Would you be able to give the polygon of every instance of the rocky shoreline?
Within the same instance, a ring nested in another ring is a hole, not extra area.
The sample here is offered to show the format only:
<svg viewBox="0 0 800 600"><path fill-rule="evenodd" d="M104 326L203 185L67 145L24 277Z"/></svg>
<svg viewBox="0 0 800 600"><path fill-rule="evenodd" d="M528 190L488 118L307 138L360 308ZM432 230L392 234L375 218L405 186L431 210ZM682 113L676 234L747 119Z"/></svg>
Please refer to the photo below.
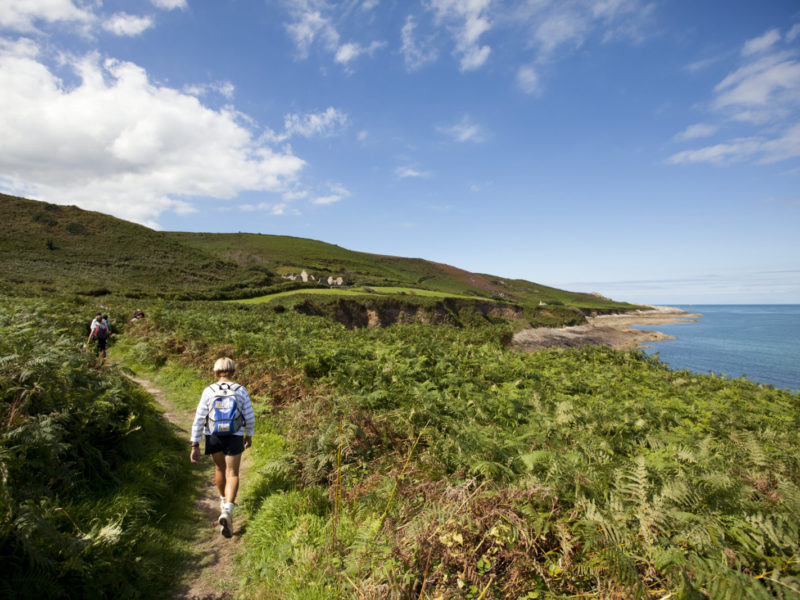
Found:
<svg viewBox="0 0 800 600"><path fill-rule="evenodd" d="M689 313L678 308L663 306L652 306L647 309L618 314L601 315L588 318L588 324L561 328L534 328L521 331L513 336L512 344L523 351L530 352L553 347L576 347L590 345L603 345L618 349L629 349L640 347L648 342L659 341L673 338L663 333L656 331L632 329L630 325L652 325L690 321L695 321L701 314Z"/></svg>

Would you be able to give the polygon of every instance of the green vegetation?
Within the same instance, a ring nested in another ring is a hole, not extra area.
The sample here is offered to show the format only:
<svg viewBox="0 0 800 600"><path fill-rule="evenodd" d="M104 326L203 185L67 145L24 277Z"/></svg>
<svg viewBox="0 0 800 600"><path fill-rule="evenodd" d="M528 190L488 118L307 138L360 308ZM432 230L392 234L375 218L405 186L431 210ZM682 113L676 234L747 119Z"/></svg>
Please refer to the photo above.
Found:
<svg viewBox="0 0 800 600"><path fill-rule="evenodd" d="M542 302L550 304L566 304L583 309L606 311L635 309L634 305L612 301L593 294L584 294L560 290L522 280L504 280L492 275L471 273L454 267L417 258L413 259L356 252L323 242L286 236L246 234L168 233L170 238L194 249L212 254L223 260L236 262L242 266L263 265L282 275L292 273L297 274L304 270L317 279L342 276L346 283L357 286L411 288L417 290L429 290L456 296L470 296L519 303L525 306L535 306Z"/></svg>
<svg viewBox="0 0 800 600"><path fill-rule="evenodd" d="M359 288L346 288L342 289L332 288L322 288L300 289L285 291L249 299L238 300L234 301L249 304L255 304L274 303L289 297L301 295L342 296L362 296L374 294L392 296L419 296L429 298L460 298L472 300L473 297L423 289L404 287L385 287L377 286L373 287L363 286Z"/></svg>
<svg viewBox="0 0 800 600"><path fill-rule="evenodd" d="M149 328L138 328L141 353L147 346L153 364L181 361L200 366L223 351L238 357L241 376L256 397L267 401L275 422L257 456L260 465L241 497L251 514L242 561L248 576L244 597L289 598L391 597L396 598L515 598L624 597L795 598L799 593L798 535L800 527L800 460L796 452L800 422L797 396L754 383L671 371L646 355L600 348L520 354L505 350L503 326L461 328L418 325L349 330L323 319L257 307L196 305L157 310ZM163 349L181 348L180 357Z"/></svg>
<svg viewBox="0 0 800 600"><path fill-rule="evenodd" d="M573 293L519 280L504 281L494 276L477 274L427 260L385 256L353 251L322 242L285 236L250 234L215 234L159 232L98 213L0 194L0 218L6 225L0 233L3 272L0 281L4 293L27 295L68 293L94 297L163 298L178 300L209 300L254 298L299 289L320 288L328 291L327 277L342 278L347 287L333 293L344 297L348 287L376 286L413 290L418 295L437 292L446 296L498 300L530 309L543 303L577 307L585 312L630 310L637 307L587 294ZM283 276L304 271L314 278L312 283L285 280Z"/></svg>
<svg viewBox="0 0 800 600"><path fill-rule="evenodd" d="M88 307L71 302L32 302L4 297L0 307L0 548L5 574L0 580L0 596L7 598L145 598L162 597L172 589L173 573L182 569L187 550L181 541L181 529L188 516L175 503L188 492L189 473L177 458L185 449L151 403L150 397L113 367L98 367L92 354L80 348L86 337Z"/></svg>
<svg viewBox="0 0 800 600"><path fill-rule="evenodd" d="M191 559L184 500L195 484L185 458L185 443L159 416L146 394L114 367L97 365L93 355L80 347L100 295L113 323L124 324L137 306L148 318L115 331L114 353L128 365L152 374L185 410L192 407L214 358L231 355L255 402L259 426L240 500L249 517L239 564L244 580L238 598L556 599L577 598L800 599L800 398L769 386L672 370L644 354L599 348L524 354L507 347L513 328L533 323L553 326L581 322L588 313L632 308L600 297L472 273L427 261L370 255L308 240L278 236L161 233L94 213L4 196L0 214L10 224L0 236L4 295L0 309L0 552L7 566L0 588L3 597L168 597ZM349 286L338 292L281 277L298 271L346 278ZM198 300L256 298L249 302L211 302Z"/></svg>
<svg viewBox="0 0 800 600"><path fill-rule="evenodd" d="M112 217L67 206L61 206L17 198L0 194L0 218L4 224L0 237L3 292L23 295L72 293L88 296L124 295L130 297L222 297L257 292L262 293L278 281L272 274L258 267L245 268L175 242L162 233Z"/></svg>

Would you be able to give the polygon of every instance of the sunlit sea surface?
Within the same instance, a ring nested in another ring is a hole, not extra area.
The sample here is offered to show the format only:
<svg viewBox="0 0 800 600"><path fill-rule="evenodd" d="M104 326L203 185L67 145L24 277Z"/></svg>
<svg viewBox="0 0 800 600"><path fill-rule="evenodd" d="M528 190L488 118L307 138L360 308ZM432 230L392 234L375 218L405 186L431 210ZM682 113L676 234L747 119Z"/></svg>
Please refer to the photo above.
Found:
<svg viewBox="0 0 800 600"><path fill-rule="evenodd" d="M692 313L703 313L697 321L660 325L637 326L638 329L655 329L675 337L675 339L652 343L645 351L649 354L656 354L674 369L686 369L703 374L727 375L732 378L744 376L753 381L768 384L796 392L800 389L800 305L683 305L679 308Z"/></svg>

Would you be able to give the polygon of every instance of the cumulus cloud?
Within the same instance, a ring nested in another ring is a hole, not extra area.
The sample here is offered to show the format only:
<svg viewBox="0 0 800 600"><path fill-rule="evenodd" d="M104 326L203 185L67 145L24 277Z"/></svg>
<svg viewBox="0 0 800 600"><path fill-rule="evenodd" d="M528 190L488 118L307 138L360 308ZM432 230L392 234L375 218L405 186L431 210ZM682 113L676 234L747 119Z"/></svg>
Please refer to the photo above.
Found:
<svg viewBox="0 0 800 600"><path fill-rule="evenodd" d="M481 68L487 60L491 51L490 46L480 44L480 37L491 29L489 16L492 0L429 0L429 7L434 13L436 22L448 26L454 37L456 45L455 52L460 58L460 67L463 72Z"/></svg>
<svg viewBox="0 0 800 600"><path fill-rule="evenodd" d="M163 211L187 212L193 209L187 199L196 196L230 199L246 189L280 193L288 189L306 163L288 150L276 151L257 139L245 120L232 109L213 110L203 105L197 97L151 82L144 70L133 63L100 58L97 54L63 58L79 79L68 86L47 67L37 44L26 38L14 42L0 41L0 131L0 186L8 193L21 194L56 203L75 204L153 226Z"/></svg>
<svg viewBox="0 0 800 600"><path fill-rule="evenodd" d="M781 41L792 42L791 29L784 38L778 30L771 30L763 35L745 42L741 51L741 63L714 87L709 107L713 113L733 124L751 127L750 133L715 145L678 152L667 160L674 164L705 162L715 164L727 164L743 161L752 161L763 164L800 157L800 127L795 125L800 109L800 63L797 50L780 48ZM675 138L686 141L702 136L685 135L692 132L692 126Z"/></svg>
<svg viewBox="0 0 800 600"><path fill-rule="evenodd" d="M484 133L481 127L473 122L466 114L458 123L448 126L443 126L436 128L439 132L448 136L454 140L461 143L471 142L476 143L484 141L485 137Z"/></svg>
<svg viewBox="0 0 800 600"><path fill-rule="evenodd" d="M91 10L78 6L71 0L3 0L0 4L0 27L21 31L34 31L36 21L52 23L60 22L69 23L90 23L96 19Z"/></svg>
<svg viewBox="0 0 800 600"><path fill-rule="evenodd" d="M153 20L148 16L141 17L124 13L117 13L111 17L103 24L103 28L111 33L120 36L137 36L153 26Z"/></svg>

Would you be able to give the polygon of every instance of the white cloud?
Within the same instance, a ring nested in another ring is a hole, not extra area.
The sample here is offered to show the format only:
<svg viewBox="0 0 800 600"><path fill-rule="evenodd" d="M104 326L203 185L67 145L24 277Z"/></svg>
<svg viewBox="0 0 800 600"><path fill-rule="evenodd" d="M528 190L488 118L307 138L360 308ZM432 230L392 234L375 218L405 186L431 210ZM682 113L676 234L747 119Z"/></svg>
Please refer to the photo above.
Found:
<svg viewBox="0 0 800 600"><path fill-rule="evenodd" d="M335 61L346 66L353 60L364 54L372 56L376 50L384 46L386 43L374 41L370 45L365 47L353 42L346 43L340 46L336 52L335 57Z"/></svg>
<svg viewBox="0 0 800 600"><path fill-rule="evenodd" d="M709 137L718 131L718 126L705 123L699 123L691 125L681 132L674 136L674 140L679 141L687 141L702 138Z"/></svg>
<svg viewBox="0 0 800 600"><path fill-rule="evenodd" d="M793 26L786 35L786 41L791 42L795 40L800 34L800 23Z"/></svg>
<svg viewBox="0 0 800 600"><path fill-rule="evenodd" d="M702 59L691 63L685 67L686 70L693 73L701 71L720 61L722 59L719 57L712 57L710 58Z"/></svg>
<svg viewBox="0 0 800 600"><path fill-rule="evenodd" d="M293 22L285 26L287 31L294 42L301 58L306 58L312 45L319 39L327 50L333 52L337 49L340 37L329 17L323 15L323 11L326 7L325 3L318 0L296 0L290 4Z"/></svg>
<svg viewBox="0 0 800 600"><path fill-rule="evenodd" d="M332 195L316 197L311 200L312 203L316 205L329 205L338 202L343 198L341 196L334 194L330 194Z"/></svg>
<svg viewBox="0 0 800 600"><path fill-rule="evenodd" d="M697 163L726 164L748 161L764 164L800 157L800 126L796 125L800 111L800 62L795 49L781 49L779 45L783 37L777 29L745 43L741 55L741 64L714 87L709 107L716 115L738 125L738 137L715 145L682 151L669 157L668 162L675 164ZM688 128L674 139L686 141L698 138L705 130L696 125ZM742 128L751 127L747 135L741 135ZM791 31L784 38L790 42ZM763 128L753 130L754 126Z"/></svg>
<svg viewBox="0 0 800 600"><path fill-rule="evenodd" d="M644 32L651 21L655 5L645 0L519 0L510 10L506 5L493 16L499 25L512 29L523 29L532 55L516 72L516 84L524 93L533 94L541 92L542 75L560 60L590 41L605 43L621 39L640 43L644 38Z"/></svg>
<svg viewBox="0 0 800 600"><path fill-rule="evenodd" d="M96 55L64 59L76 74L80 83L67 85L44 64L38 45L30 40L0 41L0 146L0 186L8 193L19 193L59 204L73 204L155 226L159 215L166 210L184 212L192 209L186 197L201 196L230 199L245 189L281 193L296 179L306 162L286 150L277 152L258 140L232 109L213 110L203 105L196 97L151 82L143 68L128 62L102 59Z"/></svg>
<svg viewBox="0 0 800 600"><path fill-rule="evenodd" d="M318 137L327 137L337 134L349 125L349 115L333 107L328 107L325 111L314 113L307 113L303 114L291 113L284 116L284 131L280 134L268 129L263 136L264 140L273 143L282 143L296 136L307 138Z"/></svg>
<svg viewBox="0 0 800 600"><path fill-rule="evenodd" d="M407 70L412 71L416 70L427 64L436 60L438 56L438 52L430 39L423 41L417 41L415 34L415 30L417 26L415 19L409 15L401 31L401 36L402 44L401 49Z"/></svg>
<svg viewBox="0 0 800 600"><path fill-rule="evenodd" d="M0 26L19 31L34 31L36 21L75 23L89 23L95 20L94 14L89 10L76 6L72 0L3 0L0 4Z"/></svg>
<svg viewBox="0 0 800 600"><path fill-rule="evenodd" d="M290 137L297 135L307 138L332 135L341 129L347 126L349 119L347 114L333 107L329 107L325 111L318 113L309 113L304 115L292 114L286 115L285 120L285 136Z"/></svg>
<svg viewBox="0 0 800 600"><path fill-rule="evenodd" d="M348 69L353 60L363 55L372 56L377 49L385 46L385 42L373 41L366 45L355 42L340 43L341 36L334 23L334 18L329 14L337 9L336 5L331 5L323 0L294 0L287 3L290 8L292 22L284 26L298 49L300 58L307 59L311 49L315 44L319 44L327 52L333 55L334 61ZM376 6L378 2L374 1L361 4L362 10L370 10ZM344 13L350 12L348 7L337 7Z"/></svg>
<svg viewBox="0 0 800 600"><path fill-rule="evenodd" d="M400 166L395 169L395 174L398 179L413 178L424 178L430 175L427 171L420 171L413 168L409 166Z"/></svg>
<svg viewBox="0 0 800 600"><path fill-rule="evenodd" d="M583 42L584 38L589 30L591 21L583 14L564 8L547 13L542 20L535 25L533 35L541 53L546 56L551 54L557 48L568 43L575 47L579 47Z"/></svg>
<svg viewBox="0 0 800 600"><path fill-rule="evenodd" d="M517 83L522 91L528 94L533 94L539 91L539 77L534 68L529 65L523 65L518 69L517 76Z"/></svg>
<svg viewBox="0 0 800 600"><path fill-rule="evenodd" d="M705 147L695 150L688 150L676 153L669 158L668 162L672 164L683 164L705 162L721 165L739 161L752 156L759 152L762 143L755 139L737 139L730 142Z"/></svg>
<svg viewBox="0 0 800 600"><path fill-rule="evenodd" d="M322 206L336 203L352 194L343 186L339 184L330 184L328 193L326 195L316 196L311 199L311 203L313 204Z"/></svg>
<svg viewBox="0 0 800 600"><path fill-rule="evenodd" d="M777 52L745 65L730 74L714 88L717 95L713 103L714 109L729 108L736 110L747 109L756 109L760 119L769 118L770 114L783 114L783 110L789 106L797 106L800 101L800 67L795 54L787 52Z"/></svg>
<svg viewBox="0 0 800 600"><path fill-rule="evenodd" d="M437 130L442 133L461 143L470 142L478 143L484 141L485 137L484 133L480 126L472 122L472 121L466 114L459 122L451 126L438 127Z"/></svg>
<svg viewBox="0 0 800 600"><path fill-rule="evenodd" d="M514 19L530 27L532 44L537 49L537 60L542 61L550 59L555 52L565 46L573 49L582 46L591 34L599 33L602 41L606 42L619 38L629 38L637 41L642 38L642 32L651 17L653 6L649 3L639 0L528 0L523 2L515 12Z"/></svg>
<svg viewBox="0 0 800 600"><path fill-rule="evenodd" d="M263 202L256 205L252 204L239 205L239 209L245 212L265 212L273 216L283 216L287 214L298 215L301 213L295 209L289 209L289 205L285 203L269 203Z"/></svg>
<svg viewBox="0 0 800 600"><path fill-rule="evenodd" d="M282 193L282 199L288 202L291 202L302 199L307 198L309 194L308 190L303 189L299 188L293 188L289 189Z"/></svg>
<svg viewBox="0 0 800 600"><path fill-rule="evenodd" d="M165 10L184 9L188 8L187 0L151 0L151 3L156 7Z"/></svg>
<svg viewBox="0 0 800 600"><path fill-rule="evenodd" d="M153 26L153 20L149 17L141 17L124 13L117 13L111 17L103 24L103 28L111 33L120 36L137 36Z"/></svg>
<svg viewBox="0 0 800 600"><path fill-rule="evenodd" d="M217 93L229 100L233 99L235 92L235 87L230 81L220 81L207 84L197 84L185 86L184 91L189 94L196 96L202 96L212 92Z"/></svg>
<svg viewBox="0 0 800 600"><path fill-rule="evenodd" d="M774 29L761 36L747 41L744 45L741 52L744 57L763 52L776 44L782 38L778 29Z"/></svg>
<svg viewBox="0 0 800 600"><path fill-rule="evenodd" d="M800 158L800 124L791 127L778 137L745 138L735 139L728 142L693 150L682 151L671 156L667 161L673 164L701 163L705 162L720 165L730 164L747 160L753 160L760 164L769 164L792 158Z"/></svg>
<svg viewBox="0 0 800 600"><path fill-rule="evenodd" d="M434 12L436 22L448 26L454 36L456 44L455 52L460 58L460 67L462 71L474 70L483 66L487 60L491 51L490 46L480 44L480 37L491 29L491 25L488 14L493 0L429 0L428 6Z"/></svg>

